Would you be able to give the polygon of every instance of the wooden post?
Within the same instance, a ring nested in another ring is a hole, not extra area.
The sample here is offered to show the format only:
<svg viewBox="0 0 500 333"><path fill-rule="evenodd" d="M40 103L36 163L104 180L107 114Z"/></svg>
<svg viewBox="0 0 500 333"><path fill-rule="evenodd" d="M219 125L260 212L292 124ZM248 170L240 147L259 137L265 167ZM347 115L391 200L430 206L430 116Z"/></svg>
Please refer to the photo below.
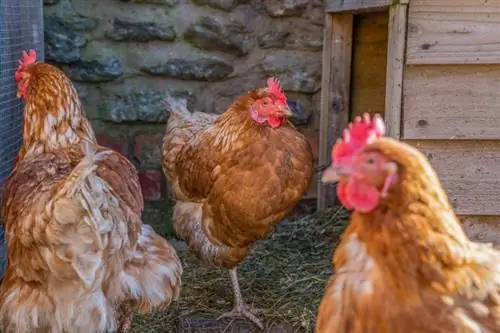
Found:
<svg viewBox="0 0 500 333"><path fill-rule="evenodd" d="M319 165L328 165L331 161L331 149L336 139L341 135L349 120L349 104L352 48L353 26L353 14L327 14L325 20L322 67L322 80L320 126L319 161ZM333 189L318 182L318 210L324 210L329 204L333 204L334 196Z"/></svg>
<svg viewBox="0 0 500 333"><path fill-rule="evenodd" d="M406 39L408 6L405 4L397 4L390 7L389 14L389 27L388 46L387 65L386 88L385 111L385 119L388 129L388 135L396 139L401 139L402 120L403 84L405 48Z"/></svg>

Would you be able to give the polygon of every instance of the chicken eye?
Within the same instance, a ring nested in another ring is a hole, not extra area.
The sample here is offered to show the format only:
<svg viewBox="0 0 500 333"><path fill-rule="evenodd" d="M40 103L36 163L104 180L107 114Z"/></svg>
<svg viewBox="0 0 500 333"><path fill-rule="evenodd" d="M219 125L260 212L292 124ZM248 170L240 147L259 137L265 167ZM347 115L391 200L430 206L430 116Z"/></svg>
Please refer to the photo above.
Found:
<svg viewBox="0 0 500 333"><path fill-rule="evenodd" d="M369 157L366 161L366 164L371 165L375 164L375 159L370 157L370 159Z"/></svg>
<svg viewBox="0 0 500 333"><path fill-rule="evenodd" d="M269 102L266 100L263 101L263 106L266 107L269 105Z"/></svg>

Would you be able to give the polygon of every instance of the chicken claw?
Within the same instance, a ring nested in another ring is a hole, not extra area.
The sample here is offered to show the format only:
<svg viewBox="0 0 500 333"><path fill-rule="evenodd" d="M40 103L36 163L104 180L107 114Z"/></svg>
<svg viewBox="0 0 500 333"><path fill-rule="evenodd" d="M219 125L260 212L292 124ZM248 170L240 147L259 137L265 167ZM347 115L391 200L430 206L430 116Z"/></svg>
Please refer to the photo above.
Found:
<svg viewBox="0 0 500 333"><path fill-rule="evenodd" d="M245 304L241 292L239 285L236 268L232 268L234 269L229 270L230 275L233 289L234 297L234 305L232 310L228 312L224 313L217 318L217 320L224 318L245 318L249 320L262 330L263 330L263 325L261 321L257 318L254 312L260 312L259 309L252 308Z"/></svg>
<svg viewBox="0 0 500 333"><path fill-rule="evenodd" d="M247 305L243 303L244 304L238 304L230 311L222 314L216 319L219 320L223 318L245 318L249 320L262 330L264 328L262 323Z"/></svg>

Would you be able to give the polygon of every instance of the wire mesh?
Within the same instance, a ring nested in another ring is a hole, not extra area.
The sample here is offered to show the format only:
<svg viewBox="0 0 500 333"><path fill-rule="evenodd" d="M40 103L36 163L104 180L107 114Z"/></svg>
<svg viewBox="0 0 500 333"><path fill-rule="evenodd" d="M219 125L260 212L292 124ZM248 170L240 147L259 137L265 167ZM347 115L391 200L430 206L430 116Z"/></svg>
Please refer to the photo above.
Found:
<svg viewBox="0 0 500 333"><path fill-rule="evenodd" d="M23 102L16 97L17 87L14 78L14 74L17 68L17 61L20 57L23 50L28 50L32 48L36 50L38 59L43 59L43 0L0 0L0 202L2 197L2 185L12 169L14 160L21 143L21 129L23 117ZM3 228L0 228L0 273L3 277L3 267L5 263L6 253L3 240Z"/></svg>

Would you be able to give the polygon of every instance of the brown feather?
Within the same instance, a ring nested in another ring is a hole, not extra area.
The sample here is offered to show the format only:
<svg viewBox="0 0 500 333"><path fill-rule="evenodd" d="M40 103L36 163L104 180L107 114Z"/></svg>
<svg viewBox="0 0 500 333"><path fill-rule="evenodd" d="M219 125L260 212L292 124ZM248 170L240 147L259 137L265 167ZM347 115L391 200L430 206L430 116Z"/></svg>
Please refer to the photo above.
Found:
<svg viewBox="0 0 500 333"><path fill-rule="evenodd" d="M163 169L171 183L174 195L178 201L174 209L174 226L179 236L185 239L194 251L202 258L219 266L234 268L246 255L250 246L256 241L268 237L277 223L283 219L305 192L312 178L313 160L311 147L304 136L287 124L275 129L257 124L250 118L250 108L255 101L268 93L265 89L257 89L237 99L226 112L219 116L200 113L190 113L186 109L174 112L169 120L163 146Z"/></svg>

